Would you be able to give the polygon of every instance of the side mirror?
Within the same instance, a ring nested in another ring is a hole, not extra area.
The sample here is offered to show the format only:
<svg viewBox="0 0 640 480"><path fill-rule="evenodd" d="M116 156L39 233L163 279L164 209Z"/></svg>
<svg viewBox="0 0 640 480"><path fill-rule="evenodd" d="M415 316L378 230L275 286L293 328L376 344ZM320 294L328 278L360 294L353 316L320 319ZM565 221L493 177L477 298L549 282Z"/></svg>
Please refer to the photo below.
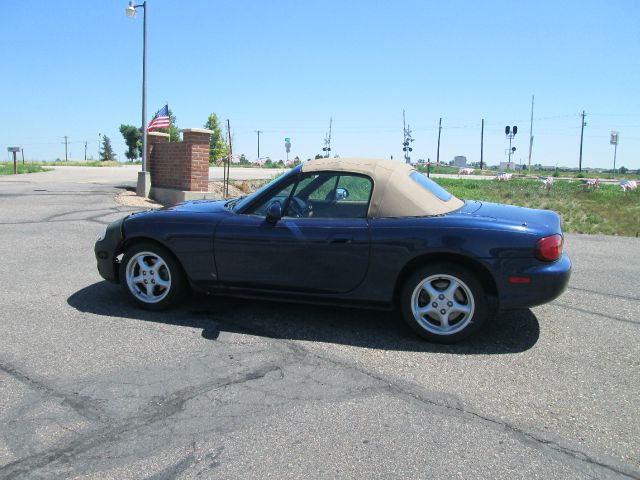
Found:
<svg viewBox="0 0 640 480"><path fill-rule="evenodd" d="M335 200L338 201L346 199L349 195L349 191L345 188L344 187L340 187L336 189L335 196Z"/></svg>
<svg viewBox="0 0 640 480"><path fill-rule="evenodd" d="M283 212L282 211L282 206L280 202L276 200L269 205L267 209L266 216L266 221L271 224L276 224L282 217Z"/></svg>

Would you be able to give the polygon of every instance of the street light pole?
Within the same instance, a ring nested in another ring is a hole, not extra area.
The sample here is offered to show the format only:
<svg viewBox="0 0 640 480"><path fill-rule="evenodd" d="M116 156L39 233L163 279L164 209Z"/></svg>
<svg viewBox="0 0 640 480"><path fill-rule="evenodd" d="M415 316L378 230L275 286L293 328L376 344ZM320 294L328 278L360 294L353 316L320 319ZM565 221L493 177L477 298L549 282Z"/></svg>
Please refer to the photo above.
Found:
<svg viewBox="0 0 640 480"><path fill-rule="evenodd" d="M126 15L130 18L135 18L137 8L142 8L143 12L143 63L142 86L142 168L138 175L138 179L137 192L138 196L148 196L150 185L147 169L147 133L146 110L146 81L147 59L147 13L148 15L146 0L142 4L136 5L131 0L126 10Z"/></svg>
<svg viewBox="0 0 640 480"><path fill-rule="evenodd" d="M147 18L146 1L142 2L143 16L143 69L142 92L142 111L143 141L142 170L143 172L147 171L147 145L146 100L146 81L147 59L147 51L146 47L147 39Z"/></svg>

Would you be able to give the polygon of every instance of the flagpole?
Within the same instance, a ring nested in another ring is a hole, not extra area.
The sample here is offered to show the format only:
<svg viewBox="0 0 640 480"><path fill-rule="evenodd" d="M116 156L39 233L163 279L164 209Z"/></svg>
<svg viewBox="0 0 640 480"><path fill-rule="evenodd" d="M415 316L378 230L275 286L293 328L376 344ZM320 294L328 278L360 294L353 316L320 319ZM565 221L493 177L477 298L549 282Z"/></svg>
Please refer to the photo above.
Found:
<svg viewBox="0 0 640 480"><path fill-rule="evenodd" d="M147 40L147 18L146 1L142 2L143 14L143 71L142 94L142 121L143 137L142 141L143 145L142 158L142 172L147 172L147 135L146 112L146 81L147 59L147 50L146 46Z"/></svg>

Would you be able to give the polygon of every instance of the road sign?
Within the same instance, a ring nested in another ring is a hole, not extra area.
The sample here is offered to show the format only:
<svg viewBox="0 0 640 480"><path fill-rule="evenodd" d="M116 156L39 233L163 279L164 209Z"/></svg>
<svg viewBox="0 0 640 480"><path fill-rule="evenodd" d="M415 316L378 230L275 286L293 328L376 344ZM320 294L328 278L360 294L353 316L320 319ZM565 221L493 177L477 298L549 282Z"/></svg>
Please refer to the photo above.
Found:
<svg viewBox="0 0 640 480"><path fill-rule="evenodd" d="M16 153L21 151L21 147L17 146L11 146L7 148L8 152L16 152Z"/></svg>
<svg viewBox="0 0 640 480"><path fill-rule="evenodd" d="M619 137L619 132L615 131L611 131L610 138L610 144L615 145L619 144L618 143Z"/></svg>

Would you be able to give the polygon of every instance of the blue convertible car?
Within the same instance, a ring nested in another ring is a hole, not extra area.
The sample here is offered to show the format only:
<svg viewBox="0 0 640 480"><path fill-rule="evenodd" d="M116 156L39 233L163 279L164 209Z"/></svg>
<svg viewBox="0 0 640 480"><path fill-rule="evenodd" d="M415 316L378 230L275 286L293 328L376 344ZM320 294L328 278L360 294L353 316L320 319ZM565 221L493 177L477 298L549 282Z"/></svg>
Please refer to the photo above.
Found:
<svg viewBox="0 0 640 480"><path fill-rule="evenodd" d="M247 197L215 201L193 201L160 210L133 214L109 225L94 246L100 275L111 282L120 282L126 295L142 308L164 310L181 299L188 288L209 293L318 303L325 302L379 308L398 308L413 330L431 342L457 342L476 331L493 311L529 307L551 301L565 290L572 266L564 248L559 215L549 211L458 199L407 164L392 161L359 159L318 159L302 164Z"/></svg>

